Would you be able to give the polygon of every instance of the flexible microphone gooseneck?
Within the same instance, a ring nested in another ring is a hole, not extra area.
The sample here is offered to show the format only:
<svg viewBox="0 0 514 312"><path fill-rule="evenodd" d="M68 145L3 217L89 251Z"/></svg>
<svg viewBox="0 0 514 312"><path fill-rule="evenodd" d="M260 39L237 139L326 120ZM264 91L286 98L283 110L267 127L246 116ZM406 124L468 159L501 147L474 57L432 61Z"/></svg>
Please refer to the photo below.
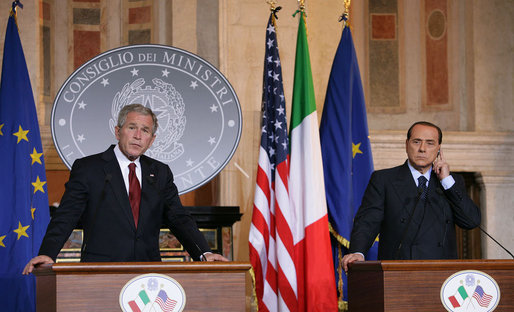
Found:
<svg viewBox="0 0 514 312"><path fill-rule="evenodd" d="M514 259L514 255L493 237L482 228L480 224L479 223L478 227L482 233L483 233L487 236L492 240L500 247L505 251ZM459 206L453 205L450 200L450 202L449 202L451 206L460 210L461 215L465 216L466 220L470 223L472 223L472 221L467 214L466 214L461 210ZM447 231L447 227L445 225L445 231L443 237L443 248ZM438 188L436 188L436 192L440 195L444 194L442 190ZM444 218L446 218L444 212L444 208L443 210L443 214ZM427 196L427 200L428 202L428 198Z"/></svg>
<svg viewBox="0 0 514 312"><path fill-rule="evenodd" d="M164 204L168 210L171 210L172 208L167 201L165 201L162 197L162 191L157 188L155 179L156 179L154 175L147 176L147 180L152 187L157 191L159 198ZM189 236L189 240L193 243L200 255L199 259L201 260L199 261L207 261L206 257L205 257L204 253L197 243L193 240L191 236Z"/></svg>
<svg viewBox="0 0 514 312"><path fill-rule="evenodd" d="M443 252L446 239L447 229L448 231L448 226L445 225L444 228L441 245ZM444 207L440 206L443 217L443 222L446 222L446 215ZM436 193L441 196L443 196L444 193L443 192L439 187L436 187ZM432 207L432 205L427 196L427 202L430 207Z"/></svg>
<svg viewBox="0 0 514 312"><path fill-rule="evenodd" d="M480 224L479 223L478 227L482 233L483 233L487 236L492 240L500 247L506 252L514 259L514 255L493 237L486 231L484 230ZM472 221L467 214L464 213L458 206L452 205L455 208L459 209L462 216L463 215L464 215L468 222L472 223Z"/></svg>
<svg viewBox="0 0 514 312"><path fill-rule="evenodd" d="M486 235L491 239L499 246L505 251L514 259L514 255L508 250L500 243L494 238L489 234L479 225L478 228Z"/></svg>
<svg viewBox="0 0 514 312"><path fill-rule="evenodd" d="M89 228L87 235L84 239L81 248L81 256L83 256L83 253L86 247L90 237L92 231L96 222L97 217L99 208L98 207L100 204L105 198L106 188L107 184L111 181L112 177L112 173L107 173L104 179L104 185L103 185L101 194L97 203L94 207L95 211L93 215L93 217L90 223L91 225Z"/></svg>
<svg viewBox="0 0 514 312"><path fill-rule="evenodd" d="M398 260L398 257L400 252L405 238L413 218L415 212L422 195L423 192L421 188L417 188L417 194L414 202L414 206L407 222L407 224L403 232L397 249L395 254L394 259Z"/></svg>

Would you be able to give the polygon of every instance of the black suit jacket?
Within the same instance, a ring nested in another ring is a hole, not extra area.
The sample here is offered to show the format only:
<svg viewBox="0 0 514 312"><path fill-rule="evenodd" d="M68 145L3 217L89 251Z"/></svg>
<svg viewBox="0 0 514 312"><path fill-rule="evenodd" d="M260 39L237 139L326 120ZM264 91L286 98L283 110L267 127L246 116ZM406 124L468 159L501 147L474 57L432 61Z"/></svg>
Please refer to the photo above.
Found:
<svg viewBox="0 0 514 312"><path fill-rule="evenodd" d="M136 228L132 214L128 196L119 165L114 153L114 144L105 152L75 160L60 206L56 210L49 224L39 252L40 255L46 255L55 260L60 250L80 220L84 230L84 243L81 261L160 261L159 242L159 233L162 224L166 224L184 246L194 259L199 259L202 253L210 250L206 241L189 213L181 204L171 171L166 164L142 155L140 159L142 174L142 189L139 220Z"/></svg>
<svg viewBox="0 0 514 312"><path fill-rule="evenodd" d="M452 175L456 182L450 189L445 190L433 171L429 183L427 199L418 200L419 196L415 182L406 161L402 166L376 171L372 174L360 207L355 217L350 242L350 252L360 252L365 253L370 248L379 233L379 259L450 259L457 258L455 224L466 229L471 229L480 225L481 219L480 210L466 193L462 176ZM409 226L409 217L414 212L411 220Z"/></svg>

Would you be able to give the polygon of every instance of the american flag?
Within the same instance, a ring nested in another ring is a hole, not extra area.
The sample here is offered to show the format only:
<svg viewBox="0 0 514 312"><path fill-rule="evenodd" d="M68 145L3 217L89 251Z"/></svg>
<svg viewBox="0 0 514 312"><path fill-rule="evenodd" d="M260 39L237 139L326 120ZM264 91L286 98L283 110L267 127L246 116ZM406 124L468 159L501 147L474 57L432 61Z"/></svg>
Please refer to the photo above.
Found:
<svg viewBox="0 0 514 312"><path fill-rule="evenodd" d="M175 307L177 303L177 301L170 299L167 295L165 291L161 289L158 294L158 295L155 300L155 304L156 302L160 307L163 312L172 312Z"/></svg>
<svg viewBox="0 0 514 312"><path fill-rule="evenodd" d="M472 297L476 299L479 305L483 307L488 307L493 297L493 296L486 294L483 289L480 285L476 286L476 287Z"/></svg>
<svg viewBox="0 0 514 312"><path fill-rule="evenodd" d="M298 310L297 287L297 274L294 259L294 246L292 230L294 223L294 217L290 210L288 185L289 181L289 146L281 66L276 36L275 19L272 12L267 25L266 34L266 44L264 65L261 140L252 221L249 238L250 260L254 270L256 282L256 292L260 311L294 311Z"/></svg>

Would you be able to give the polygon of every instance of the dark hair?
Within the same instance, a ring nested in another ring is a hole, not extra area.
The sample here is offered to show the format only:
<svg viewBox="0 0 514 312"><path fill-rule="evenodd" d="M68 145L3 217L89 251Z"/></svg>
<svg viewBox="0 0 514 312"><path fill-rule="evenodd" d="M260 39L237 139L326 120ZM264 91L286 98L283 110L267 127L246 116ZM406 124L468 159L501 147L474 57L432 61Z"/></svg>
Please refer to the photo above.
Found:
<svg viewBox="0 0 514 312"><path fill-rule="evenodd" d="M411 136L412 132L412 129L417 125L422 125L432 127L437 129L438 133L438 140L440 145L442 142L442 132L440 128L436 125L432 123L425 121L418 121L411 125L412 126L408 129L407 136L407 140L409 140Z"/></svg>
<svg viewBox="0 0 514 312"><path fill-rule="evenodd" d="M153 121L153 125L152 134L153 136L156 132L158 127L158 121L156 116L151 109L144 106L140 104L131 104L124 106L120 111L118 117L117 125L120 129L123 126L126 120L127 116L130 112L134 112L147 116L151 116Z"/></svg>

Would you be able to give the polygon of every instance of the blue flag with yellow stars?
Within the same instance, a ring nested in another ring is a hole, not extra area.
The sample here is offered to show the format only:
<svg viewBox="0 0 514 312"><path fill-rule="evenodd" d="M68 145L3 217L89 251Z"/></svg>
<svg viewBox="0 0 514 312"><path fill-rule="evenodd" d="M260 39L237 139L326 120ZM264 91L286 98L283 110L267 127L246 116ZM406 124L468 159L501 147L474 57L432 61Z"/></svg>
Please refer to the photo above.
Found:
<svg viewBox="0 0 514 312"><path fill-rule="evenodd" d="M339 296L339 307L343 310L347 310L347 282L345 273L340 264L340 260L348 251L353 223L353 219L361 203L363 195L373 171L373 163L367 123L366 109L359 69L351 33L349 27L345 27L334 59L328 84L323 112L320 127L320 135L328 213L329 217L333 256L335 268L336 280ZM365 255L367 260L376 260L377 244L375 243L371 250Z"/></svg>
<svg viewBox="0 0 514 312"><path fill-rule="evenodd" d="M35 279L33 275L21 275L25 264L37 254L49 220L49 206L42 146L34 99L16 22L15 2L8 20L4 46L0 93L0 256L0 294L2 311L35 311Z"/></svg>

